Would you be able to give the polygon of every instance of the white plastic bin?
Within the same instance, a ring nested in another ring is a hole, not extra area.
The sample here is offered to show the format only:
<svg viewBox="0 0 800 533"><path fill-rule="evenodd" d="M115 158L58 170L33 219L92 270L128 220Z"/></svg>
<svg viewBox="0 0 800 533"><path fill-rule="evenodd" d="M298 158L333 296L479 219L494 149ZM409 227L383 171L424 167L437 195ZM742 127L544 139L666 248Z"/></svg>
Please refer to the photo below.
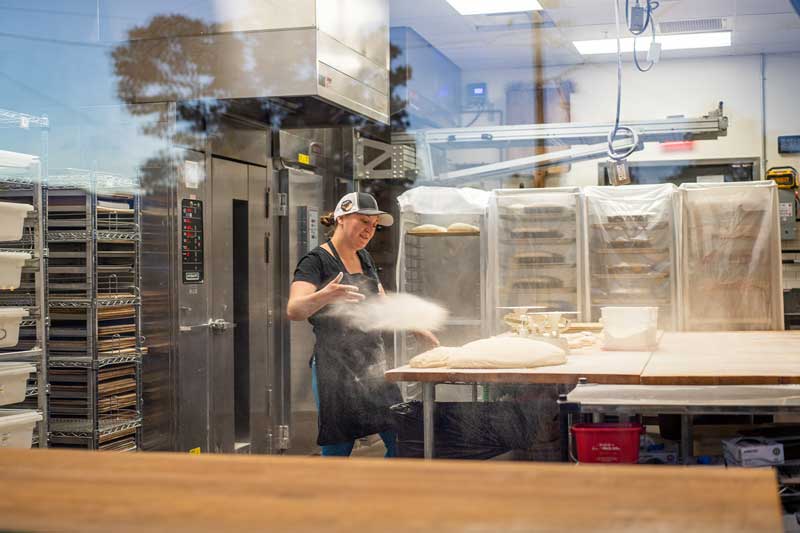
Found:
<svg viewBox="0 0 800 533"><path fill-rule="evenodd" d="M0 241L8 242L9 241L17 241L22 238L24 221L28 213L34 210L33 205L9 202L0 202Z"/></svg>
<svg viewBox="0 0 800 533"><path fill-rule="evenodd" d="M25 396L27 381L30 374L36 371L36 367L28 363L6 362L0 362L0 406L18 403L23 401Z"/></svg>
<svg viewBox="0 0 800 533"><path fill-rule="evenodd" d="M12 307L8 307L4 308L0 307L0 348L6 348L16 346L19 340L19 332L21 320L28 315L28 311L24 308Z"/></svg>
<svg viewBox="0 0 800 533"><path fill-rule="evenodd" d="M34 410L0 410L0 449L5 448L30 448L32 444L33 431L37 422L42 421L42 415L38 412Z"/></svg>
<svg viewBox="0 0 800 533"><path fill-rule="evenodd" d="M0 290L13 290L19 287L21 280L22 268L27 260L31 259L32 255L22 252L0 252Z"/></svg>
<svg viewBox="0 0 800 533"><path fill-rule="evenodd" d="M658 307L601 307L601 320L603 324L602 348L608 350L623 350L628 351L649 350L656 349L658 342Z"/></svg>

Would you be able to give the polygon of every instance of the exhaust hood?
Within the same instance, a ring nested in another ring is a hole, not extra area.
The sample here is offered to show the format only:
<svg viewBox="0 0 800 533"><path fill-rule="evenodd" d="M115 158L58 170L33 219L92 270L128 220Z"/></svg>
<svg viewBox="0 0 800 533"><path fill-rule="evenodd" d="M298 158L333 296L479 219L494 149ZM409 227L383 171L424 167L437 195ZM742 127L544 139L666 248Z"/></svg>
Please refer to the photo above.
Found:
<svg viewBox="0 0 800 533"><path fill-rule="evenodd" d="M358 116L384 123L389 123L389 0L214 0L210 19L201 26L203 33L182 34L180 29L150 35L140 33L129 44L133 47L146 47L148 54L166 58L178 56L175 67L166 68L156 82L141 84L132 96L134 103L205 99L276 99L289 108L323 110L330 116Z"/></svg>

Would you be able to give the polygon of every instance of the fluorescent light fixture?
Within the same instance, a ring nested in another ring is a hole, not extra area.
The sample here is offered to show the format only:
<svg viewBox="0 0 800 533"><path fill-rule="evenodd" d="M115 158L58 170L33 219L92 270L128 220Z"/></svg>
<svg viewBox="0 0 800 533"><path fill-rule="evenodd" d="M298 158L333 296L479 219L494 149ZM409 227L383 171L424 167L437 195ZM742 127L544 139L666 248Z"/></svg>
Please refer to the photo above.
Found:
<svg viewBox="0 0 800 533"><path fill-rule="evenodd" d="M543 9L538 0L446 0L452 7L462 15L479 15L503 13L510 13L542 10Z"/></svg>
<svg viewBox="0 0 800 533"><path fill-rule="evenodd" d="M722 32L700 33L661 35L656 35L656 41L662 45L662 50L696 49L701 48L730 47L732 43L731 31ZM573 41L574 45L580 54L584 55L603 54L614 54L617 50L616 38L608 39ZM648 51L652 36L641 36L636 39L636 51ZM629 53L633 51L634 38L621 38L621 51Z"/></svg>

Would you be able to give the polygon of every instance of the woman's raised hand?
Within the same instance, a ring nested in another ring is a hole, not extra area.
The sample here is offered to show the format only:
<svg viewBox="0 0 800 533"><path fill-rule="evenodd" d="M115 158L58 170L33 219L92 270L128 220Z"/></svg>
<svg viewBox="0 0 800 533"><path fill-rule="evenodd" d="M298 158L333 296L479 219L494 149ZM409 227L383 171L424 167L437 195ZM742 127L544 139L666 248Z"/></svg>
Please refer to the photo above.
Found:
<svg viewBox="0 0 800 533"><path fill-rule="evenodd" d="M343 278L343 274L341 271L334 279L329 282L326 286L318 291L324 295L326 300L329 303L343 302L348 303L357 303L362 301L366 298L359 290L358 286L339 284Z"/></svg>

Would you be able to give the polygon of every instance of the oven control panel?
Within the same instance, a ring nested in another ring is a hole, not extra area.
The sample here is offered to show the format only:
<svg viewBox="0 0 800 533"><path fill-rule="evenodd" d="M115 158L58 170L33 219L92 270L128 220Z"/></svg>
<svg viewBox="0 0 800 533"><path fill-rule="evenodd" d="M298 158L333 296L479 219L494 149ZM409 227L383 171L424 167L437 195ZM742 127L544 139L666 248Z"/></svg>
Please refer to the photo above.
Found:
<svg viewBox="0 0 800 533"><path fill-rule="evenodd" d="M204 246L203 223L203 201L191 199L183 199L181 203L182 231L181 231L182 277L183 283L202 283L204 279Z"/></svg>

